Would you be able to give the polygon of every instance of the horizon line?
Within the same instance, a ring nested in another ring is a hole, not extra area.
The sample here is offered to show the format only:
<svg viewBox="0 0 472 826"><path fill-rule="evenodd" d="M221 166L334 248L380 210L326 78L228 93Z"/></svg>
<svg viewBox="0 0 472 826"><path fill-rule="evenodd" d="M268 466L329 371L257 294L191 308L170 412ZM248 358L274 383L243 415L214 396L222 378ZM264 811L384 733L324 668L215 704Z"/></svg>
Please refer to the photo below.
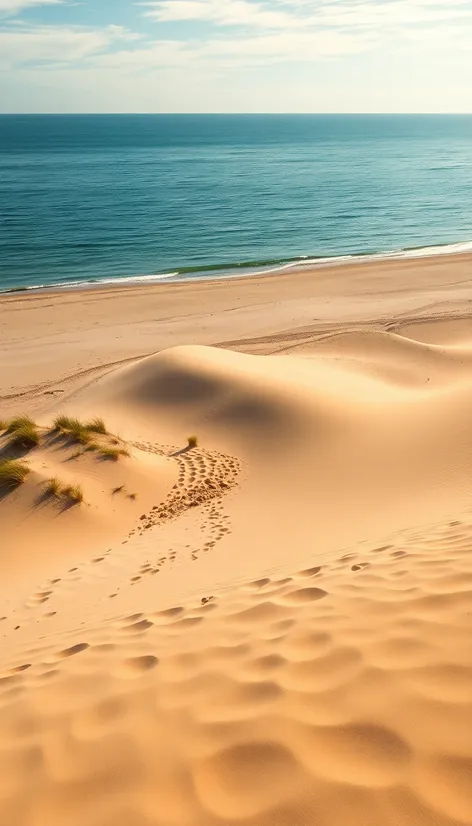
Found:
<svg viewBox="0 0 472 826"><path fill-rule="evenodd" d="M207 116L211 117L218 116L243 116L247 117L278 116L286 117L291 116L324 116L349 117L356 116L367 117L378 116L385 117L389 116L416 117L429 116L442 117L455 116L472 117L472 112L395 112L289 112L275 112L271 111L251 112L215 112L211 111L205 112L156 112L152 111L126 112L61 112L57 111L39 112L26 112L0 112L0 117L31 116L75 116L80 117L92 116L96 117L119 116Z"/></svg>

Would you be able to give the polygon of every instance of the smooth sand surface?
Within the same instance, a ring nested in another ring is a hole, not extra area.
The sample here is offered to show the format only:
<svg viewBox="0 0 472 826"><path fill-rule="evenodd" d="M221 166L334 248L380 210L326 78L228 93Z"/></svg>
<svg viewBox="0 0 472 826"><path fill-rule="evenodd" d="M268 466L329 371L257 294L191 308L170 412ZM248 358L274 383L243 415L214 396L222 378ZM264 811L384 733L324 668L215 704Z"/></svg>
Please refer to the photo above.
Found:
<svg viewBox="0 0 472 826"><path fill-rule="evenodd" d="M41 445L24 455L32 470L24 485L0 496L2 575L0 579L0 826L377 826L462 826L472 823L472 375L471 256L339 267L253 279L115 290L8 296L0 300L1 391L0 416L31 412L43 429ZM46 435L58 411L86 418L100 416L128 446L130 455L111 462ZM45 480L53 476L83 485L85 502L70 508L40 497ZM185 447L191 434L199 436L196 448Z"/></svg>

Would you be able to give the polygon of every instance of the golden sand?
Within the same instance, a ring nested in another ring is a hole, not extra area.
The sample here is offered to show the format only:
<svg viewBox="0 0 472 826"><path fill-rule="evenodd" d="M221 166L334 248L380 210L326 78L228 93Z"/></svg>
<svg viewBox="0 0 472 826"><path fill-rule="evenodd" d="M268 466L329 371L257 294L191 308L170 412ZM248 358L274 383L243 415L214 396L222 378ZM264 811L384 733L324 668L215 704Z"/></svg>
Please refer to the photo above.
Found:
<svg viewBox="0 0 472 826"><path fill-rule="evenodd" d="M322 269L314 272L214 284L8 297L0 301L2 317L1 416L28 411L46 428L59 411L87 418L100 415L128 446L131 455L110 463L89 452L71 459L72 447L47 441L25 455L32 471L23 486L0 497L2 573L0 589L0 824L7 826L432 826L471 826L472 810L472 324L469 315L469 256L454 259ZM83 486L84 503L67 508L37 499L45 480L53 476ZM186 446L191 433L198 437L197 447Z"/></svg>

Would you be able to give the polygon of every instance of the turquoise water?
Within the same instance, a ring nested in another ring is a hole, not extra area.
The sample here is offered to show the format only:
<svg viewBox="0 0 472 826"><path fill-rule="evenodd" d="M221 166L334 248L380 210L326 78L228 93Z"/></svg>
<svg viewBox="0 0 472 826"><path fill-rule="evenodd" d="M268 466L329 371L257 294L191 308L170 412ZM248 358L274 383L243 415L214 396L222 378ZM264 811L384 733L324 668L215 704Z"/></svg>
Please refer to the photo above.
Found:
<svg viewBox="0 0 472 826"><path fill-rule="evenodd" d="M293 262L363 254L389 254L412 249L451 245L453 250L472 249L472 116L148 115L98 116L0 116L0 289L146 278L207 277L270 269Z"/></svg>

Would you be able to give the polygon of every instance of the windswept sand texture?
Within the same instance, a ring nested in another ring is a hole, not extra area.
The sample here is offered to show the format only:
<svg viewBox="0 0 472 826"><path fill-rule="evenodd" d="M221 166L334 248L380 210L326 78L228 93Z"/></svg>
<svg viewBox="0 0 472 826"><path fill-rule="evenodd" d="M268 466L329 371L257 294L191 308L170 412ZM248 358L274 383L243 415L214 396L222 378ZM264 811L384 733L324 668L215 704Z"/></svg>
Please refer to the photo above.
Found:
<svg viewBox="0 0 472 826"><path fill-rule="evenodd" d="M379 312L376 328L360 320L322 331L294 326L266 332L270 319L261 311L260 335L245 327L224 349L190 341L136 359L134 330L126 364L108 342L109 364L62 378L67 365L37 346L48 390L34 389L32 374L4 380L4 412L29 411L46 427L58 410L83 417L99 416L129 445L130 455L110 464L88 455L71 460L64 448L44 445L27 453L33 471L23 486L0 499L2 577L0 588L0 824L7 826L426 826L471 826L472 810L472 327L465 310L420 318L399 300L398 315ZM53 504L37 507L37 487L52 474L82 483L86 501L61 513ZM408 286L411 307L425 294L425 264L418 263L418 283ZM272 282L273 300L287 309L284 277ZM465 275L463 259L437 294ZM183 300L177 328L193 303ZM104 325L110 309L105 296L101 302ZM197 434L198 446L186 447L189 435ZM352 269L354 279L363 284L361 267ZM208 325L218 308L209 301ZM345 305L350 320L356 298Z"/></svg>

